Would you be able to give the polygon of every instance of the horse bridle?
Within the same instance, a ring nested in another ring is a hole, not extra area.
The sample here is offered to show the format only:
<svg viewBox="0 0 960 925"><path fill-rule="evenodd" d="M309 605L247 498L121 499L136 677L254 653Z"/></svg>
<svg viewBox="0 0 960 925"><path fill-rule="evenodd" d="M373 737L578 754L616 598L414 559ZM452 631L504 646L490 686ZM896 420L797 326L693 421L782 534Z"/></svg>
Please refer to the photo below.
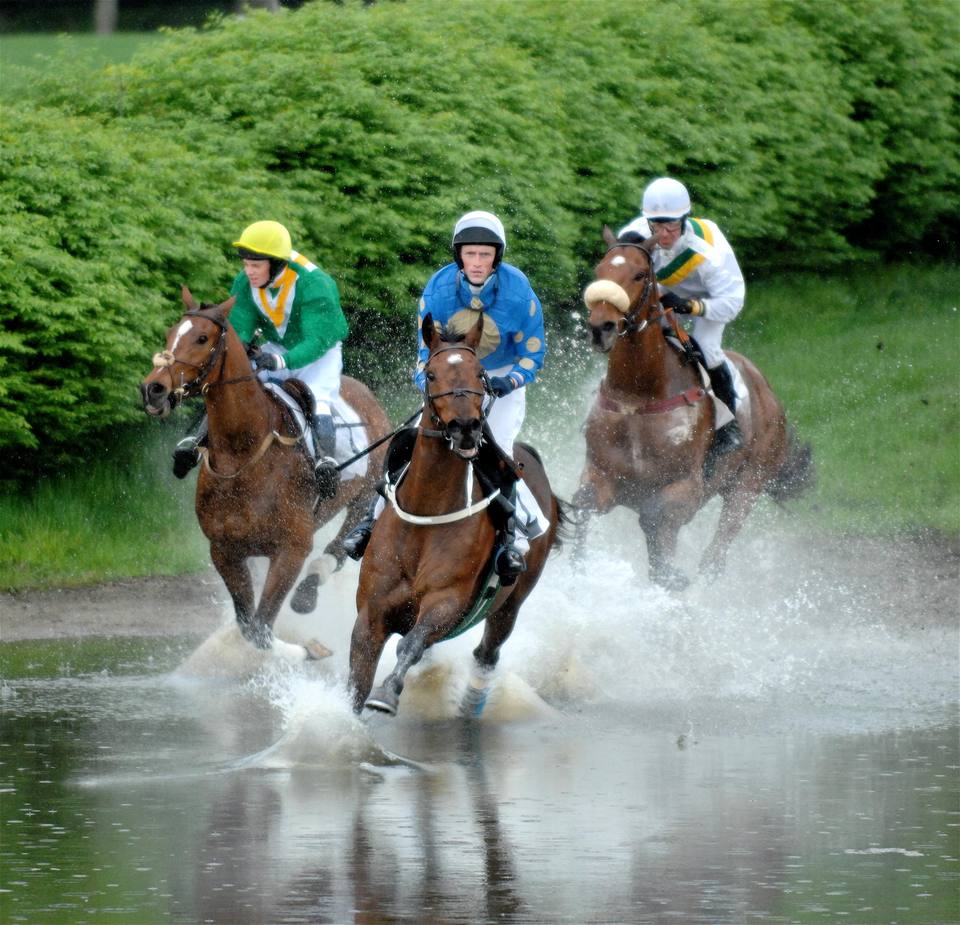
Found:
<svg viewBox="0 0 960 925"><path fill-rule="evenodd" d="M431 412L431 419L438 430L423 430L424 435L440 437L448 441L452 440L447 429L447 425L440 416L434 404L436 400L447 396L460 397L471 395L484 396L492 394L486 371L481 369L481 380L484 386L482 390L466 388L457 388L437 393L431 393L428 384L425 389L425 396ZM430 364L436 356L443 352L455 350L467 351L476 357L476 349L465 344L452 344L437 348L431 355L424 368L426 374ZM486 410L481 407L481 413L480 417L481 425L487 418Z"/></svg>
<svg viewBox="0 0 960 925"><path fill-rule="evenodd" d="M218 359L222 357L225 364L227 350L226 323L197 310L191 310L184 313L182 317L198 317L215 324L219 329L219 334L206 360L201 364L192 363L176 356L174 352L165 350L153 355L153 366L158 369L169 368L176 364L197 370L196 376L189 382L184 382L182 372L180 385L171 390L171 394L174 398L173 405L182 402L184 398L205 394L209 388L215 385L225 385L237 382L250 380L254 378L252 374L227 380L221 379L214 382L207 381Z"/></svg>
<svg viewBox="0 0 960 925"><path fill-rule="evenodd" d="M639 243L633 242L618 242L608 248L605 257L614 249L621 247L633 247L643 252L648 259L649 269L644 287L640 295L628 312L624 313L622 318L623 324L622 330L617 332L617 337L623 337L633 332L640 333L653 321L658 320L666 314L666 310L661 307L656 311L650 314L639 323L636 319L637 315L646 305L656 281L651 255L648 250Z"/></svg>

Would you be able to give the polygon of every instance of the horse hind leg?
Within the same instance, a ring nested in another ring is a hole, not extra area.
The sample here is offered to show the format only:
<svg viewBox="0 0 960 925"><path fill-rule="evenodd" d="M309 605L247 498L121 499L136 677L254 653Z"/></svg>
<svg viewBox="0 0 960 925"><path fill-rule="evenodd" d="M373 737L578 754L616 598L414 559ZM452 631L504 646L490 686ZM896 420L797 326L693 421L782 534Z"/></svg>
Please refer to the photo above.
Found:
<svg viewBox="0 0 960 925"><path fill-rule="evenodd" d="M683 591L688 587L690 582L686 575L672 563L676 548L678 528L658 521L653 522L640 516L640 525L646 539L648 560L648 572L650 581L670 591Z"/></svg>
<svg viewBox="0 0 960 925"><path fill-rule="evenodd" d="M311 613L316 609L319 587L327 582L332 575L342 567L343 559L338 560L334 555L325 550L320 556L312 560L305 576L296 587L290 601L291 609L295 612L301 614Z"/></svg>
<svg viewBox="0 0 960 925"><path fill-rule="evenodd" d="M326 583L332 575L342 568L347 558L342 540L362 521L369 507L367 495L358 495L348 503L346 516L338 532L329 542L321 555L311 561L306 575L297 586L291 599L291 607L296 613L304 614L313 612L317 604L319 587ZM341 494L346 490L341 486Z"/></svg>
<svg viewBox="0 0 960 925"><path fill-rule="evenodd" d="M250 635L245 634L258 648L269 649L286 660L295 663L323 658L332 654L330 650L315 640L311 640L305 645L289 643L276 637L272 628L280 609L300 570L306 557L302 550L291 549L274 556L271 560Z"/></svg>
<svg viewBox="0 0 960 925"><path fill-rule="evenodd" d="M513 630L519 609L520 601L511 596L496 613L486 619L482 640L473 652L473 662L465 691L459 706L461 716L475 719L480 717L484 711L495 674L502 646Z"/></svg>
<svg viewBox="0 0 960 925"><path fill-rule="evenodd" d="M742 486L723 498L720 516L714 536L704 553L700 568L701 573L709 577L716 577L724 570L730 545L742 528L746 519L759 497L759 487Z"/></svg>

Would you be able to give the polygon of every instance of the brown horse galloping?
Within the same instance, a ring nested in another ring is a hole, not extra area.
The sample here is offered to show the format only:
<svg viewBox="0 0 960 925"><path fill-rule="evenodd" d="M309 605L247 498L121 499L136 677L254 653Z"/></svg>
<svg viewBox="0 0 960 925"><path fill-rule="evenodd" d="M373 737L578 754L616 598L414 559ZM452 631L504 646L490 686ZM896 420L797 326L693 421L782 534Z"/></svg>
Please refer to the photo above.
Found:
<svg viewBox="0 0 960 925"><path fill-rule="evenodd" d="M351 638L350 681L355 712L371 709L395 715L406 674L430 646L462 631L474 603L484 590L496 531L486 508L494 495L485 496L471 469L480 447L488 382L476 353L484 318L460 340L442 338L428 313L423 322L424 339L431 352L426 367L426 408L416 436L411 462L394 495L395 503L386 507L376 524L363 559L357 596L358 615ZM531 540L526 569L512 585L500 588L487 610L483 638L474 651L475 664L460 712L477 716L482 710L487 688L501 647L512 632L520 607L538 581L551 547L558 543L558 531L565 518L538 456L522 444L514 445L515 460L551 526L544 535ZM395 668L371 695L374 675L386 641L394 633L402 635Z"/></svg>
<svg viewBox="0 0 960 925"><path fill-rule="evenodd" d="M195 506L201 529L210 542L211 557L233 600L236 618L245 638L262 650L276 645L271 628L312 547L314 531L347 506L347 519L325 551L342 562L341 540L363 516L382 466L384 448L372 453L365 477L344 481L335 497L318 505L312 464L287 410L257 380L244 346L228 320L235 299L202 309L184 286L183 298L187 311L167 333L166 349L154 357L154 369L141 383L142 400L147 414L164 419L183 397L203 395L209 426L208 446L197 479ZM371 392L358 381L343 376L341 392L346 402L362 417L371 441L390 432L389 419ZM257 607L251 575L246 559L259 555L271 561ZM289 647L283 642L275 647L294 659L319 655L320 648Z"/></svg>
<svg viewBox="0 0 960 925"><path fill-rule="evenodd" d="M797 495L812 479L810 447L796 444L782 406L759 370L745 357L728 351L746 386L749 398L738 403L737 417L745 439L744 448L719 458L709 475L705 474L705 461L714 436L714 408L695 364L667 342L661 322L663 315L648 243L619 243L607 227L603 236L610 249L596 269L597 281L585 292L594 347L608 355L608 369L586 422L587 459L573 503L589 512L606 513L619 504L636 511L647 545L650 579L676 591L688 585L688 578L672 564L679 531L714 494L723 498L718 528L702 559L703 570L722 571L727 550L762 491L781 501ZM582 547L586 535L579 530L578 547Z"/></svg>

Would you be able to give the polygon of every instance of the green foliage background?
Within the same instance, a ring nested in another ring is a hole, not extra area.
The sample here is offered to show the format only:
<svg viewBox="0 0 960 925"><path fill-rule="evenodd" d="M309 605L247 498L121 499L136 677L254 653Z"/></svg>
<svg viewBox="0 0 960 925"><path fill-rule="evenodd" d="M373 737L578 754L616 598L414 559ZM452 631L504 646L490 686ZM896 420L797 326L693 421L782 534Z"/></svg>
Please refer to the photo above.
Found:
<svg viewBox="0 0 960 925"><path fill-rule="evenodd" d="M270 216L289 225L296 247L335 275L353 328L347 361L375 379L377 351L410 338L414 301L430 273L447 260L449 231L458 213L479 206L499 212L509 232L509 257L528 272L555 327L562 326L599 254L599 228L632 218L644 183L663 172L681 177L691 189L696 211L720 222L750 276L831 267L888 256L955 255L960 231L958 127L960 36L955 7L946 2L844 0L829 7L793 0L693 0L628 8L609 0L496 0L480 5L414 0L404 3L308 4L298 11L216 20L200 31L183 30L92 76L61 57L23 98L5 105L0 119L0 319L0 476L19 477L79 458L137 417L136 386L177 311L178 285L184 280L204 299L223 295L234 272L229 243L247 222Z"/></svg>

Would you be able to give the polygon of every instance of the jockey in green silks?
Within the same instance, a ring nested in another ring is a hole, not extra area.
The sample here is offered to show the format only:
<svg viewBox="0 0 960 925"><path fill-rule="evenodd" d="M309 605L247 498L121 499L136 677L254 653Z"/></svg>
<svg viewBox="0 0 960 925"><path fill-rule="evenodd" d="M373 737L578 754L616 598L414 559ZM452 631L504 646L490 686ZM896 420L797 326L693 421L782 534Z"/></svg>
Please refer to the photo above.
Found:
<svg viewBox="0 0 960 925"><path fill-rule="evenodd" d="M339 394L342 365L342 342L349 330L340 302L336 283L328 274L293 249L289 231L276 221L258 221L248 226L233 244L244 265L234 280L230 294L237 298L229 319L242 341L249 344L258 330L265 340L255 361L260 379L283 380L294 376L308 387L314 400L314 413L311 424L317 456L316 479L321 500L334 496L340 479L334 455L336 432L332 416L332 404ZM205 418L197 432L181 440L174 453L174 474L181 479L199 462L198 446L205 437Z"/></svg>

